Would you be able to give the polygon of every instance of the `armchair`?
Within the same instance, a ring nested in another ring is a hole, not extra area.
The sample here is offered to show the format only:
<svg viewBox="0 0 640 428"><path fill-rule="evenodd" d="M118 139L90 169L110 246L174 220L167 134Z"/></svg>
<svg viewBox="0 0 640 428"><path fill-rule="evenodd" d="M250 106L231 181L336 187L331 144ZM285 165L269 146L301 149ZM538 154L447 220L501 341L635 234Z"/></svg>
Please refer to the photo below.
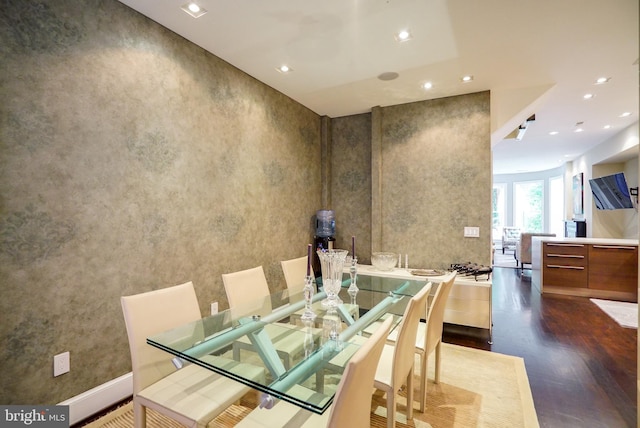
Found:
<svg viewBox="0 0 640 428"><path fill-rule="evenodd" d="M524 264L532 264L532 255L531 251L532 237L535 236L557 236L553 233L540 233L522 232L516 246L514 256L519 267L522 272L524 269Z"/></svg>
<svg viewBox="0 0 640 428"><path fill-rule="evenodd" d="M505 254L505 249L511 249L515 250L517 242L519 238L520 234L520 228L516 227L503 227L502 242L502 253Z"/></svg>

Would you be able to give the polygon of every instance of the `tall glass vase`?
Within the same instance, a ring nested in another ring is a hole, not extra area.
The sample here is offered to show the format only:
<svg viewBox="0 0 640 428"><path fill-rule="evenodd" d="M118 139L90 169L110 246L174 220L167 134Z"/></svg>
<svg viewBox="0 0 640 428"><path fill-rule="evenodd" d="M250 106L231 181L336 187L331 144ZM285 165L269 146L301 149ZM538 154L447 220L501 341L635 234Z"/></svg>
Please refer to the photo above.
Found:
<svg viewBox="0 0 640 428"><path fill-rule="evenodd" d="M339 249L330 249L326 250L319 250L317 253L321 263L322 278L323 288L328 297L322 301L322 305L328 308L334 308L343 303L338 296L342 282L343 270L344 264L348 251Z"/></svg>

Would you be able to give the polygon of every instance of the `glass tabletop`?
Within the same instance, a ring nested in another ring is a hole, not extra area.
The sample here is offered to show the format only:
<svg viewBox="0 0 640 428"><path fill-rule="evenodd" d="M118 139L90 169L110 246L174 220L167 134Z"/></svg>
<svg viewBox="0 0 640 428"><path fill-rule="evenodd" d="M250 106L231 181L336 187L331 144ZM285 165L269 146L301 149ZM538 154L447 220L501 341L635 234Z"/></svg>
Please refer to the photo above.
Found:
<svg viewBox="0 0 640 428"><path fill-rule="evenodd" d="M242 307L226 310L217 314L148 338L149 344L175 355L174 364L179 367L185 364L196 364L261 391L260 406L270 407L280 399L316 413L323 413L330 405L347 362L367 338L365 329L385 316L394 318L393 328L397 327L409 299L425 285L425 281L412 281L384 278L363 279L357 283L359 289L354 301L348 291L350 281L344 281L339 295L344 303L334 310L323 305L326 294L322 292L314 293L312 308L316 316L313 321L303 321L300 315L306 309L303 293L277 292L264 299L258 299Z"/></svg>

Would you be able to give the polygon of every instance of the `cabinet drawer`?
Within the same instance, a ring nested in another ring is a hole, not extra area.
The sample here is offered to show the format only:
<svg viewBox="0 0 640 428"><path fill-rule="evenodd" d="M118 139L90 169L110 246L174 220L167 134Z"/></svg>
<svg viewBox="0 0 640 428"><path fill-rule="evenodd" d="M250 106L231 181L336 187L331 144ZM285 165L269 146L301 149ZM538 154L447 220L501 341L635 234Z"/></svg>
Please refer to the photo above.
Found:
<svg viewBox="0 0 640 428"><path fill-rule="evenodd" d="M586 266L578 266L569 264L557 263L544 263L543 274L544 286L569 287L586 288L588 283L588 270Z"/></svg>
<svg viewBox="0 0 640 428"><path fill-rule="evenodd" d="M543 254L546 256L551 255L581 256L586 257L588 253L588 249L586 245L580 244L558 243L548 242L544 244Z"/></svg>
<svg viewBox="0 0 640 428"><path fill-rule="evenodd" d="M551 265L567 266L576 267L587 267L588 265L586 256L581 255L561 254L552 253L550 254L545 254L543 260L544 266Z"/></svg>
<svg viewBox="0 0 640 428"><path fill-rule="evenodd" d="M588 259L588 247L581 244L557 243L550 242L545 244L543 258L543 265L545 269L545 285L572 286L586 287ZM547 280L547 275L555 282L551 285ZM580 285L576 285L576 282L585 282ZM566 285L561 283L565 281L569 282ZM549 274L546 273L549 269Z"/></svg>

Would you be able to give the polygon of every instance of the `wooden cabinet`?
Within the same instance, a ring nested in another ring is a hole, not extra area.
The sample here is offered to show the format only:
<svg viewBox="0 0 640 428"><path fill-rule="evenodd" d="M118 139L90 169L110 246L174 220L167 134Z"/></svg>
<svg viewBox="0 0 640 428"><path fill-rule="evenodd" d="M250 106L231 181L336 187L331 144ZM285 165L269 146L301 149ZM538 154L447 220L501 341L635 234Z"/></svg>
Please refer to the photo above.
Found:
<svg viewBox="0 0 640 428"><path fill-rule="evenodd" d="M533 271L540 273L532 276L541 292L573 295L606 299L613 299L637 302L638 294L638 244L627 245L630 240L619 243L610 243L602 240L594 242L586 242L579 239L561 239L557 241L544 241L534 245L540 255L534 262Z"/></svg>
<svg viewBox="0 0 640 428"><path fill-rule="evenodd" d="M637 301L637 294L638 284L637 280L638 270L638 248L635 246L611 245L589 245L589 288L596 290L604 290L631 294Z"/></svg>
<svg viewBox="0 0 640 428"><path fill-rule="evenodd" d="M588 252L587 246L582 244L548 242L543 245L543 262L545 286L558 287L571 287L586 288L588 283L588 269L589 267L587 262Z"/></svg>
<svg viewBox="0 0 640 428"><path fill-rule="evenodd" d="M462 275L457 275L445 307L444 319L445 323L487 330L490 342L492 333L492 279L481 279L477 280L472 277L466 277ZM416 281L433 282L434 285L431 290L431 297L435 294L438 284L443 280L445 276L422 277L413 275L406 269L394 269L390 271L379 271L372 266L358 264L358 277L365 276L370 276L370 287L375 288L376 277L382 277ZM358 293L358 301L362 308L371 308L379 301L370 301L365 303ZM349 272L348 267L344 267L344 274Z"/></svg>
<svg viewBox="0 0 640 428"><path fill-rule="evenodd" d="M457 277L450 292L445 309L444 321L448 323L473 327L491 330L491 280L479 281L472 280L462 277ZM435 293L436 287L432 287L432 293Z"/></svg>

